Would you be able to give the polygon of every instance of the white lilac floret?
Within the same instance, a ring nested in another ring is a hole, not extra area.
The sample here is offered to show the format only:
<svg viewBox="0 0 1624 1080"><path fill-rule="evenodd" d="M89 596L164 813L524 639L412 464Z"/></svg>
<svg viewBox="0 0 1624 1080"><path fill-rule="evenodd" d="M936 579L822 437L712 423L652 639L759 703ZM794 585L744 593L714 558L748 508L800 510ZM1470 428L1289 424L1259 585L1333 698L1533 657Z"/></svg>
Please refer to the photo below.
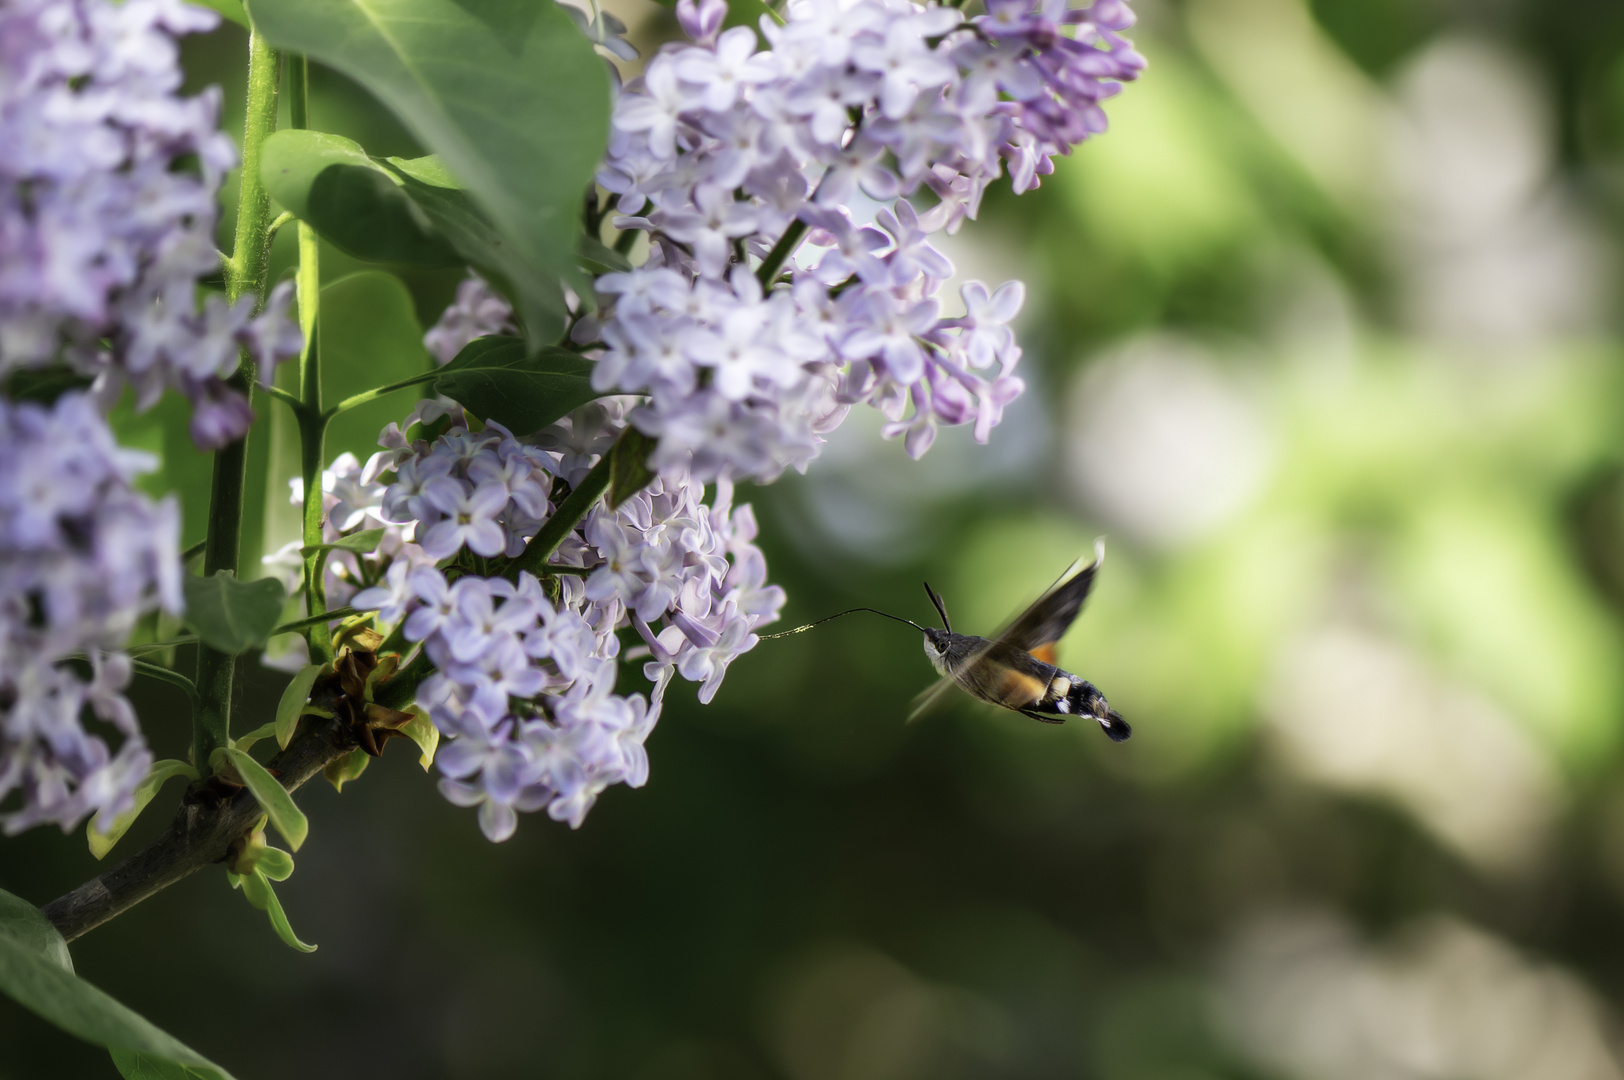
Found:
<svg viewBox="0 0 1624 1080"><path fill-rule="evenodd" d="M104 811L108 821L133 804L133 792L153 762L124 691L131 676L131 661L118 651L139 618L159 607L175 613L182 606L178 508L172 497L156 503L132 489L133 478L154 466L149 456L121 449L87 396L69 392L51 406L0 401L0 571L0 806L0 827L10 834L48 821L69 830L93 812ZM62 659L74 653L88 658L79 664Z"/></svg>
<svg viewBox="0 0 1624 1080"><path fill-rule="evenodd" d="M167 388L185 393L194 404L192 435L200 446L217 447L243 435L253 417L244 394L225 385L245 348L266 376L277 361L298 353L301 335L285 314L291 291L281 287L257 316L254 296L230 305L218 293L197 301L197 280L220 269L214 245L218 188L235 161L234 146L217 128L219 88L183 98L176 36L214 28L218 16L175 0L9 0L0 7L0 271L0 379L17 370L63 361L83 375L102 378L102 398L111 400L127 383L141 409L152 405Z"/></svg>

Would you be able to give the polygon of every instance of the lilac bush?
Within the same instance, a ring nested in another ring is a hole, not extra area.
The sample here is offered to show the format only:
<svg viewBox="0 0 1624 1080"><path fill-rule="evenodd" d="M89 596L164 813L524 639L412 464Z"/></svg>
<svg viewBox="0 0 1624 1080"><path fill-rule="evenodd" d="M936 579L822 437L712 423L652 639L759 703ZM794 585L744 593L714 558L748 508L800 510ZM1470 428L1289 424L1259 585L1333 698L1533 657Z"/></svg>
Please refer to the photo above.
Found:
<svg viewBox="0 0 1624 1080"><path fill-rule="evenodd" d="M933 241L976 217L987 188L1006 174L1017 193L1035 187L1056 159L1106 127L1101 105L1144 66L1123 34L1133 18L1119 0L986 0L983 11L909 0L790 0L752 26L724 27L726 0L679 0L675 13L689 41L665 46L624 87L604 61L636 58L617 19L539 4L516 21L502 0L398 0L377 10L299 0L218 1L250 27L242 156L218 129L219 88L183 96L177 37L217 26L216 15L176 0L0 0L0 611L0 830L93 822L92 851L102 856L168 777L192 780L180 814L147 854L45 906L44 916L68 941L190 872L217 862L288 943L302 949L269 885L293 872L292 854L267 846L266 828L298 850L310 827L288 794L318 771L340 786L397 734L416 742L442 793L500 842L532 811L577 828L608 787L648 780L646 741L679 680L706 703L784 605L735 486L805 469L855 405L877 409L911 456L925 454L941 425L970 425L983 443L1023 385L1014 330L1024 286L965 283L944 303L955 269ZM301 326L323 326L322 241L365 263L468 269L454 301L424 339L433 369L328 402L320 355L290 320L296 281ZM178 500L140 494L135 480L158 463L117 446L107 417L127 391L139 411L171 391L189 400L191 441L215 456L198 574L182 564ZM238 581L251 462L245 438L258 417L285 407L298 430L300 534ZM376 158L348 138L310 130L309 60L321 60L377 96L427 146L431 159ZM137 674L179 686L192 707L190 760L154 763L126 690ZM427 382L434 390L382 434L370 460L326 451L329 423L345 411ZM238 670L248 657L294 671L272 723L244 733ZM222 179L242 161L233 253L215 250ZM281 226L297 231L297 269L273 283L268 249ZM175 1041L138 1048L155 1062L220 1071ZM196 645L194 675L133 657L137 639L157 658ZM184 617L185 634L163 640L159 614ZM297 378L275 381L275 365L297 355ZM282 85L294 130L276 131ZM0 992L21 991L0 962Z"/></svg>

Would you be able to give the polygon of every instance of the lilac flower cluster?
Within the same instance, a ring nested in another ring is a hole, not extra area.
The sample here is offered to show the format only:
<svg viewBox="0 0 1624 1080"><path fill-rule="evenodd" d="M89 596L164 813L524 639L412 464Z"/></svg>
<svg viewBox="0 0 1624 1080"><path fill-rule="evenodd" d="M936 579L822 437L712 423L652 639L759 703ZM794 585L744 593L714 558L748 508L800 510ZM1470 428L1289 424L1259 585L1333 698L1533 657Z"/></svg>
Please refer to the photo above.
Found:
<svg viewBox="0 0 1624 1080"><path fill-rule="evenodd" d="M399 427L390 424L379 441L385 447L352 482L353 460L337 463L328 492L328 520L335 529L358 528L373 520L403 523L384 539L392 552L357 561L358 577L376 583L350 597L350 603L402 628L406 640L421 644L437 669L419 688L418 700L449 741L437 755L443 794L460 805L478 806L481 828L494 841L512 835L519 812L545 808L552 818L578 826L601 791L615 783L642 785L649 773L643 743L658 718L665 688L674 674L701 684L700 700L711 700L731 660L755 645L754 628L777 618L784 593L768 584L750 507L733 508L731 484L722 481L709 505L699 482L669 472L613 510L600 503L560 545L543 575L490 576L489 560L518 555L550 514L565 485L578 484L624 429L627 403L611 398L588 405L525 442L494 424L475 432L459 410L426 401ZM623 629L635 632L643 643L626 655L647 656L644 673L654 686L649 696L616 693ZM408 442L402 431L443 419L444 431ZM348 569L327 581L342 588Z"/></svg>
<svg viewBox="0 0 1624 1080"><path fill-rule="evenodd" d="M119 448L88 396L70 392L51 406L0 400L0 586L0 801L19 791L22 805L0 814L0 825L9 834L49 821L67 830L95 811L106 811L108 820L129 807L153 760L123 691L131 676L131 662L117 650L127 639L137 619L158 607L175 613L182 607L178 508L172 498L156 504L131 488L134 476L153 467L148 456ZM116 751L84 722L87 712L123 735ZM61 658L76 654L87 657L89 680Z"/></svg>
<svg viewBox="0 0 1624 1080"><path fill-rule="evenodd" d="M231 305L215 294L198 307L196 281L219 268L213 241L217 188L236 158L230 140L217 130L218 88L184 99L175 36L213 28L218 16L177 0L8 0L0 9L0 216L0 379L15 370L63 361L82 374L103 378L99 390L106 401L131 384L139 408L151 406L167 387L182 391L193 401L192 437L202 447L218 447L244 434L252 418L246 398L224 382L238 367L239 348L246 348L264 372L300 348L299 330L286 317L289 289L274 292L265 312L256 316L252 296Z"/></svg>
<svg viewBox="0 0 1624 1080"><path fill-rule="evenodd" d="M648 231L652 250L643 267L597 279L609 314L577 324L575 336L598 359L595 386L650 397L632 422L659 439L656 466L691 470L695 476L772 478L787 467L803 468L853 403L878 407L914 457L928 449L938 424L973 423L982 442L1024 384L1011 373L1021 354L1008 325L1024 299L1018 281L992 292L975 282L962 288L965 315L944 319L936 295L954 268L928 239L975 216L986 187L1008 168L1017 191L1034 187L1059 153L1105 128L1100 103L1140 73L1144 61L1120 34L1134 19L1120 0L1098 0L1077 11L1050 0L990 0L985 15L966 20L956 8L889 0L790 0L781 26L764 17L765 51L747 26L721 32L724 0L681 0L677 15L695 44L667 48L618 97L600 183L618 196L617 227ZM860 193L880 205L870 225L846 208ZM781 277L779 263L803 229L809 244ZM933 201L922 213L912 203L928 187Z"/></svg>

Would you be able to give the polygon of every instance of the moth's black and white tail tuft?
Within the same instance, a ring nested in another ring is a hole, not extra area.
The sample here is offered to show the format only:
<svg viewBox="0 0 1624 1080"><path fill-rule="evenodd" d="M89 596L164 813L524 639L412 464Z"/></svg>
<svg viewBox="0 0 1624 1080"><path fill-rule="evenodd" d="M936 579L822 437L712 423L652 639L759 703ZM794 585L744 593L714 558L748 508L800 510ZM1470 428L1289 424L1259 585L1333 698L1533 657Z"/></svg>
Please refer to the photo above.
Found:
<svg viewBox="0 0 1624 1080"><path fill-rule="evenodd" d="M1132 734L1131 726L1117 713L1113 710L1108 710L1106 716L1096 718L1107 735L1112 741L1119 742L1126 741Z"/></svg>
<svg viewBox="0 0 1624 1080"><path fill-rule="evenodd" d="M1057 711L1074 716L1094 718L1111 740L1118 742L1126 741L1132 734L1131 726L1115 711L1111 708L1099 690L1087 681L1079 681L1073 684L1066 696L1058 705Z"/></svg>

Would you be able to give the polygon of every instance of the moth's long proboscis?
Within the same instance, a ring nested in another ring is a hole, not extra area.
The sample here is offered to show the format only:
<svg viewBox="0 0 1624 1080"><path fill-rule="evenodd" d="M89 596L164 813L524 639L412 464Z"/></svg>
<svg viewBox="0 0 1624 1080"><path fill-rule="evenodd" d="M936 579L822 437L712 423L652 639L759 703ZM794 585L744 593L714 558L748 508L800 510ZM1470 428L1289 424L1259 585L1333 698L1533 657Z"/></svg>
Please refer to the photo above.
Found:
<svg viewBox="0 0 1624 1080"><path fill-rule="evenodd" d="M909 625L922 632L924 628L909 620L876 609L858 606L792 629L768 635L759 635L759 640L767 640L789 636L803 632L821 624L846 615L858 612L870 612Z"/></svg>

